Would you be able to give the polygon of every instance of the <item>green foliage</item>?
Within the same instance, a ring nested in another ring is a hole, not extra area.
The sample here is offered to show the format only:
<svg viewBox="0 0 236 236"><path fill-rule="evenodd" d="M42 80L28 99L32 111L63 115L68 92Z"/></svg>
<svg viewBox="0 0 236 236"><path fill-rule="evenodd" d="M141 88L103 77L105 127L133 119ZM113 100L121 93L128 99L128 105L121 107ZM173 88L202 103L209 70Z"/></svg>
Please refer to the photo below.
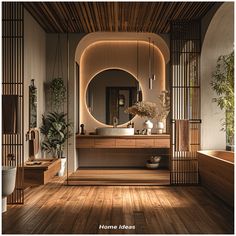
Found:
<svg viewBox="0 0 236 236"><path fill-rule="evenodd" d="M42 116L42 124L40 128L41 133L44 135L44 139L42 143L41 142L42 149L46 151L55 155L56 155L63 150L63 146L66 141L71 135L71 124L66 122L66 116L68 115L62 112L61 113L55 112L51 112L46 116Z"/></svg>
<svg viewBox="0 0 236 236"><path fill-rule="evenodd" d="M233 144L234 134L234 53L233 51L230 55L220 56L217 61L216 71L214 72L212 82L211 80L211 85L214 91L216 92L217 96L216 98L213 98L213 101L216 102L220 109L225 111L226 115L224 120L222 124L223 128L221 129L226 132L227 138L227 142L231 144Z"/></svg>
<svg viewBox="0 0 236 236"><path fill-rule="evenodd" d="M65 103L66 99L66 88L64 84L64 82L62 78L54 78L50 83L51 98L53 109L53 110L58 111L63 108L63 104Z"/></svg>

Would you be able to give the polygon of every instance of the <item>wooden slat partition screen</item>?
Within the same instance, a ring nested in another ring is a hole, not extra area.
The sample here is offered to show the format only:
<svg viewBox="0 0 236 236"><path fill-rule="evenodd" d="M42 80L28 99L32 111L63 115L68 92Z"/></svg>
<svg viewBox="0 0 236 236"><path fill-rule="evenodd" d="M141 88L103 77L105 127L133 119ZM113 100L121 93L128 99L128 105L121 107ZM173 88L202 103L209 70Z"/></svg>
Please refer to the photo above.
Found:
<svg viewBox="0 0 236 236"><path fill-rule="evenodd" d="M6 165L17 166L16 188L14 192L9 196L7 200L9 204L23 204L24 200L23 184L24 180L23 166L24 160L24 149L23 145L24 137L23 127L24 117L24 85L23 81L24 57L23 55L24 51L24 23L23 4L16 2L3 2L2 5L2 95L15 95L17 98L17 122L17 130L10 132L2 132L2 165Z"/></svg>
<svg viewBox="0 0 236 236"><path fill-rule="evenodd" d="M171 117L172 115L171 148L171 184L198 184L198 163L196 157L197 151L200 147L200 127L201 123L200 114L200 50L201 46L200 35L200 23L197 21L179 21L171 23L171 37L170 41L171 45L171 82L170 86L172 95L171 100L172 104ZM175 133L176 120L189 120L189 151L182 151L177 148L176 142L177 136Z"/></svg>

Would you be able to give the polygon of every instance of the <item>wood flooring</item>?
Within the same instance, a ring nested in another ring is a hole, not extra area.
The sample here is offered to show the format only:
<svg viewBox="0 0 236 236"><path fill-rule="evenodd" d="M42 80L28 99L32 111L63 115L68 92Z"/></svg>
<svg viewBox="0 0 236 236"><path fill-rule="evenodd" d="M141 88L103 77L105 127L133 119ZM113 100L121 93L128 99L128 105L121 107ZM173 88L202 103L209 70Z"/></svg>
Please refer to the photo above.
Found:
<svg viewBox="0 0 236 236"><path fill-rule="evenodd" d="M25 205L20 205L8 206L8 211L2 215L2 230L3 234L105 234L203 234L219 234L234 233L234 217L233 210L203 188L199 186L188 186L184 187L176 186L64 186L64 178L55 177L52 182L28 190L25 197ZM126 226L131 228L122 229L118 229ZM108 226L114 228L108 230Z"/></svg>
<svg viewBox="0 0 236 236"><path fill-rule="evenodd" d="M122 168L79 168L78 170L69 176L69 180L68 184L71 185L170 185L170 174L169 170L163 169L146 169L138 168L140 169Z"/></svg>

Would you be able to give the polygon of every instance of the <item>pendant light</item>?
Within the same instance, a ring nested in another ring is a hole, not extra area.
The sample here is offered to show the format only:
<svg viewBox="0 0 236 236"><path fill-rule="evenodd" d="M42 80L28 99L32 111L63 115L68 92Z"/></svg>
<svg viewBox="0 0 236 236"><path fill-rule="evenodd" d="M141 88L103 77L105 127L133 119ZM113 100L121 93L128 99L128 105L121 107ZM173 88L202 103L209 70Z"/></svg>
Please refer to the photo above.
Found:
<svg viewBox="0 0 236 236"><path fill-rule="evenodd" d="M139 42L137 39L137 58L136 56L137 60L136 65L137 73L136 71L137 75L137 83L138 81L137 86L137 101L142 101L142 94L139 81Z"/></svg>
<svg viewBox="0 0 236 236"><path fill-rule="evenodd" d="M148 65L149 69L148 67L149 72L148 73L149 85L149 89L152 89L152 82L151 67L151 40L149 36L149 64Z"/></svg>
<svg viewBox="0 0 236 236"><path fill-rule="evenodd" d="M154 40L153 42L153 51L152 55L153 53L152 58L152 63L153 61L152 66L152 80L156 80L155 71L154 72L155 63L155 59L154 55L155 57L154 52Z"/></svg>

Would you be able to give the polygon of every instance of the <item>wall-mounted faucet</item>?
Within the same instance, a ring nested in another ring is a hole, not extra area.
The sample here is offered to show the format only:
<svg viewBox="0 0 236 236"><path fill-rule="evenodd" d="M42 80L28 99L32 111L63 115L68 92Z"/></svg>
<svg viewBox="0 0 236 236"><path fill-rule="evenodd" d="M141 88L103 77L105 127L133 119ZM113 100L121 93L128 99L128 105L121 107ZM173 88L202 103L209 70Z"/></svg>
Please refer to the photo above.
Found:
<svg viewBox="0 0 236 236"><path fill-rule="evenodd" d="M116 128L118 124L118 119L115 115L113 118L113 128Z"/></svg>

